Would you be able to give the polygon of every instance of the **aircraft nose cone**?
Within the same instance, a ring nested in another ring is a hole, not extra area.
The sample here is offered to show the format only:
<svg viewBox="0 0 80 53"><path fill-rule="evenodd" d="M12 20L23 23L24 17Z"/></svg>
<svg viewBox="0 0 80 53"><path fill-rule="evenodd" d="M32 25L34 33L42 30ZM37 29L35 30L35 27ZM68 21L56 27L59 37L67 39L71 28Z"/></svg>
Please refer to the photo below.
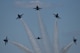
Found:
<svg viewBox="0 0 80 53"><path fill-rule="evenodd" d="M7 40L2 40L5 41Z"/></svg>
<svg viewBox="0 0 80 53"><path fill-rule="evenodd" d="M8 42L8 40L3 40L4 42Z"/></svg>

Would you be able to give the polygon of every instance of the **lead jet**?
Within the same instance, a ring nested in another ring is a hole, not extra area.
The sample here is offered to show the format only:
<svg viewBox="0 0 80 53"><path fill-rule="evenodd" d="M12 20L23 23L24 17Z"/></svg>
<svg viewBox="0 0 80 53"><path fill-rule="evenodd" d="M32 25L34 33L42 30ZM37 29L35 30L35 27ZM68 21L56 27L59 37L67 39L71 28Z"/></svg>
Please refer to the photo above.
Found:
<svg viewBox="0 0 80 53"><path fill-rule="evenodd" d="M6 37L3 41L5 42L5 46L8 42L8 40L7 35Z"/></svg>
<svg viewBox="0 0 80 53"><path fill-rule="evenodd" d="M53 14L56 18L60 18L58 14L57 12L57 14Z"/></svg>
<svg viewBox="0 0 80 53"><path fill-rule="evenodd" d="M23 15L23 14L20 15L19 13L18 16L16 19L21 19Z"/></svg>
<svg viewBox="0 0 80 53"><path fill-rule="evenodd" d="M37 5L35 8L32 8L38 10L43 9L41 8Z"/></svg>
<svg viewBox="0 0 80 53"><path fill-rule="evenodd" d="M38 39L42 39L39 37L35 38Z"/></svg>
<svg viewBox="0 0 80 53"><path fill-rule="evenodd" d="M77 40L74 36L73 39L73 41L76 45Z"/></svg>

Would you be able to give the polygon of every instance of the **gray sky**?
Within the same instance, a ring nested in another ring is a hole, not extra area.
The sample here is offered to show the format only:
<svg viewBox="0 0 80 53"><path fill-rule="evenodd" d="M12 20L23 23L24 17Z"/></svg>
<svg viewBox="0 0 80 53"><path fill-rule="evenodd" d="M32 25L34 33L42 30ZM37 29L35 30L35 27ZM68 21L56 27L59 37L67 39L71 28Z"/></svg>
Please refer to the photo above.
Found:
<svg viewBox="0 0 80 53"><path fill-rule="evenodd" d="M26 7L22 5L23 3L27 3L24 5L27 5L31 3L29 2L34 0L0 0L0 53L22 53L24 52L15 46L9 43L5 46L4 41L3 43L3 39L7 36L9 37L7 38L11 41L16 41L26 46L30 49L32 50L32 48L28 38L25 31L23 26L21 22L19 21L21 20L16 20L17 16L17 14L21 14L24 13L23 18L25 21L29 26L32 31L35 35L35 38L39 36L41 36L40 33L38 19L37 11L32 8L27 7L26 9ZM70 49L68 52L69 53L80 53L80 14L79 16L80 12L80 0L40 0L41 2L50 4L52 6L46 7L44 7L45 5L42 6L43 9L40 10L41 17L43 18L43 21L45 25L47 31L49 35L50 36L48 36L52 44L53 40L53 34L54 26L55 16L54 18L53 13L59 13L59 15L61 18L58 23L59 35L59 40L60 44L59 42L60 49L62 48L73 40L73 36L77 37L78 41L76 46L75 43ZM22 2L21 5L20 6L16 4L18 2L20 2L18 1ZM40 39L39 42L41 43Z"/></svg>

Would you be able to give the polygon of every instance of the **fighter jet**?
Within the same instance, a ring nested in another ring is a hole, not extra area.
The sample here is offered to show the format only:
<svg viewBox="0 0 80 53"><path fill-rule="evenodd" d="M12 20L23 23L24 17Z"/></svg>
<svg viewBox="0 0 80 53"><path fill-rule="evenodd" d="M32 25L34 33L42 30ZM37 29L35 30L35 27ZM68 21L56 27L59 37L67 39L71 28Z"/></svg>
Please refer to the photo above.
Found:
<svg viewBox="0 0 80 53"><path fill-rule="evenodd" d="M23 14L20 15L19 13L18 16L16 19L21 19L23 15Z"/></svg>
<svg viewBox="0 0 80 53"><path fill-rule="evenodd" d="M35 38L38 39L42 39L39 37Z"/></svg>
<svg viewBox="0 0 80 53"><path fill-rule="evenodd" d="M32 8L38 10L43 9L38 7L40 6L37 5L36 8Z"/></svg>
<svg viewBox="0 0 80 53"><path fill-rule="evenodd" d="M60 18L58 14L57 12L57 14L53 14L56 18Z"/></svg>
<svg viewBox="0 0 80 53"><path fill-rule="evenodd" d="M77 39L74 37L73 38L73 42L76 44Z"/></svg>
<svg viewBox="0 0 80 53"><path fill-rule="evenodd" d="M8 40L7 35L6 37L3 41L5 42L5 46L8 42Z"/></svg>

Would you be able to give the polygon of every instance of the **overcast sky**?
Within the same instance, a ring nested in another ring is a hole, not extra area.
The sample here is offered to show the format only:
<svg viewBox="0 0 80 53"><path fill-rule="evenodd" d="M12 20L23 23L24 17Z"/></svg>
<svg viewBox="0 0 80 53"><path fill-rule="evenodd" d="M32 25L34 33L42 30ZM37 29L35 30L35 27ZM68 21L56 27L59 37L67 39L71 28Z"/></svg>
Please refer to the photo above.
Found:
<svg viewBox="0 0 80 53"><path fill-rule="evenodd" d="M37 11L34 9L33 9L35 6L35 4L34 4L29 7L30 4L35 2L32 2L37 0L0 0L0 53L23 53L25 52L19 49L19 48L15 46L10 43L8 43L5 47L4 41L3 43L3 39L7 36L8 36L9 41L16 41L24 45L30 49L32 50L32 48L26 33L24 27L21 22L20 20L16 20L17 16L17 14L23 14L21 13L25 14L23 16L23 20L27 23L31 30L35 35L35 38L39 36L41 37L40 32L39 26L38 19ZM40 10L40 14L42 18L46 29L48 33L48 36L52 44L53 40L54 24L55 18L53 14L55 13L59 13L59 15L61 19L60 18L58 22L59 38L59 43L60 49L67 45L68 44L72 41L74 36L78 39L77 44L78 45L73 44L71 48L68 51L68 53L80 53L80 0L40 0L41 6L39 6L43 8ZM41 40L37 40L40 42L41 44Z"/></svg>

